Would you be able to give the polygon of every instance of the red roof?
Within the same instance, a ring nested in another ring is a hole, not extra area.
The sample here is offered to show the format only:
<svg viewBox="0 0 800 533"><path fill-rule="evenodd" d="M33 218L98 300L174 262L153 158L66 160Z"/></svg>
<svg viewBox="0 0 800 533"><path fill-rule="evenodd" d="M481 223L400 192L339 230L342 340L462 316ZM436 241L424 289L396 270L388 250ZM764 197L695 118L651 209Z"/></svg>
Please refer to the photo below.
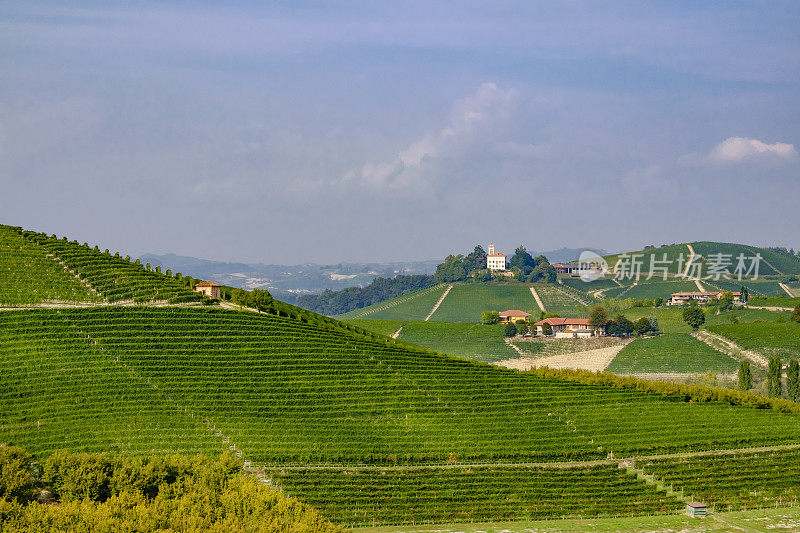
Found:
<svg viewBox="0 0 800 533"><path fill-rule="evenodd" d="M520 310L509 310L499 313L499 317L522 317L526 318L531 316L530 314Z"/></svg>
<svg viewBox="0 0 800 533"><path fill-rule="evenodd" d="M708 506L704 503L698 502L687 502L687 505L693 508L705 508Z"/></svg>
<svg viewBox="0 0 800 533"><path fill-rule="evenodd" d="M489 254L488 257L505 257L505 254L499 253L495 253L493 254Z"/></svg>
<svg viewBox="0 0 800 533"><path fill-rule="evenodd" d="M568 325L591 326L589 319L573 318L547 318L536 323L535 325L540 326L546 323L552 326L563 325Z"/></svg>
<svg viewBox="0 0 800 533"><path fill-rule="evenodd" d="M194 286L199 287L221 287L222 285L216 283L211 281L203 281L198 283Z"/></svg>

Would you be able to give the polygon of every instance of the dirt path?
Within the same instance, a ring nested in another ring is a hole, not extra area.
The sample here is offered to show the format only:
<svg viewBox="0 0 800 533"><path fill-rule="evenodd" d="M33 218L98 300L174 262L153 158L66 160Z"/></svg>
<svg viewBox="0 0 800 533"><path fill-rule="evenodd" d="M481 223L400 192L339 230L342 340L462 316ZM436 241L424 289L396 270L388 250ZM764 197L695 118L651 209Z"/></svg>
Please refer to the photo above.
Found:
<svg viewBox="0 0 800 533"><path fill-rule="evenodd" d="M530 291L536 302L542 313L546 313L547 312L539 296L534 287L530 287Z"/></svg>
<svg viewBox="0 0 800 533"><path fill-rule="evenodd" d="M692 245L687 243L686 245L689 251L689 258L687 259L686 266L683 273L683 278L688 278L690 268L693 262L693 260L696 255Z"/></svg>
<svg viewBox="0 0 800 533"><path fill-rule="evenodd" d="M445 291L440 298L433 307L429 314L425 317L424 321L428 321L436 311L442 303L453 287L453 285L449 285Z"/></svg>
<svg viewBox="0 0 800 533"><path fill-rule="evenodd" d="M779 283L779 286L791 297L797 297L785 283Z"/></svg>
<svg viewBox="0 0 800 533"><path fill-rule="evenodd" d="M641 373L625 374L641 379L651 381L668 381L672 382L681 381L691 378L697 378L702 377L705 373L691 373L669 372L661 372L657 373ZM723 379L736 379L737 376L736 372L731 374L717 374L717 377Z"/></svg>
<svg viewBox="0 0 800 533"><path fill-rule="evenodd" d="M695 279L694 281L697 287L700 292L706 292L706 289L698 279Z"/></svg>
<svg viewBox="0 0 800 533"><path fill-rule="evenodd" d="M748 360L757 366L764 369L768 368L768 359L762 355L750 350L746 350L725 337L702 330L695 333L695 338L705 343L716 350L721 351L738 360Z"/></svg>
<svg viewBox="0 0 800 533"><path fill-rule="evenodd" d="M753 306L747 305L748 310L749 309L758 309L772 311L774 312L791 311L794 309L790 307L784 307L762 306Z"/></svg>
<svg viewBox="0 0 800 533"><path fill-rule="evenodd" d="M527 357L503 360L493 364L511 369L524 370L529 370L533 368L546 366L553 369L581 369L593 371L600 371L605 370L627 343L591 350L555 355L541 358Z"/></svg>
<svg viewBox="0 0 800 533"><path fill-rule="evenodd" d="M391 334L391 338L396 339L398 338L403 328L402 324L395 332Z"/></svg>
<svg viewBox="0 0 800 533"><path fill-rule="evenodd" d="M525 352L520 348L512 342L510 338L505 338L505 343L510 347L513 349L522 356L524 357L528 357L531 355L527 352Z"/></svg>

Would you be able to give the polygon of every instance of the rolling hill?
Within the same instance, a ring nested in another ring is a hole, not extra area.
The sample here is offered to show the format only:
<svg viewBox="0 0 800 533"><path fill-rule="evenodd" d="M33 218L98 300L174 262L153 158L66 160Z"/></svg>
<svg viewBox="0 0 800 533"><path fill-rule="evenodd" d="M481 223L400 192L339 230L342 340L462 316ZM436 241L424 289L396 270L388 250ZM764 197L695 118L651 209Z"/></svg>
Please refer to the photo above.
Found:
<svg viewBox="0 0 800 533"><path fill-rule="evenodd" d="M644 515L672 512L684 505L679 496L622 467L665 455L687 461L724 450L800 446L800 407L787 401L762 399L750 394L697 387L653 384L579 372L519 372L443 355L277 302L264 314L219 306L182 306L189 288L173 277L151 272L109 254L53 238L30 235L24 238L51 252L103 295L102 306L0 310L0 442L26 447L39 460L62 448L82 452L108 451L128 455L233 451L266 483L319 508L326 517L344 525L514 519L537 517ZM438 285L405 302L429 313L447 288ZM727 472L716 472L719 488L733 500L734 492L724 490ZM503 303L532 297L513 291ZM111 297L129 303L149 305L109 305Z"/></svg>

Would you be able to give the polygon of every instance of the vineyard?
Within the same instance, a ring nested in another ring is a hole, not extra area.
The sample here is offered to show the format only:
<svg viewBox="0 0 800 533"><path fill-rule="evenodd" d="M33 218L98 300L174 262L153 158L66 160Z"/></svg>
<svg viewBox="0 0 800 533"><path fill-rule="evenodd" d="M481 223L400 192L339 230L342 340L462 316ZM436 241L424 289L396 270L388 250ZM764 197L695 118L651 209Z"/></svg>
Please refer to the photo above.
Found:
<svg viewBox="0 0 800 533"><path fill-rule="evenodd" d="M541 299L547 313L555 313L565 317L586 317L588 313L587 304L592 303L592 299L576 290L569 287L545 284L536 284L535 289Z"/></svg>
<svg viewBox="0 0 800 533"><path fill-rule="evenodd" d="M24 239L16 228L0 225L0 305L19 305L36 304L48 301L77 302L93 302L101 300L62 266L46 256L46 252L35 244Z"/></svg>
<svg viewBox="0 0 800 533"><path fill-rule="evenodd" d="M447 289L447 285L437 285L409 293L405 295L356 310L337 317L345 320L357 319L392 320L424 320L437 302Z"/></svg>
<svg viewBox="0 0 800 533"><path fill-rule="evenodd" d="M133 301L138 303L153 301L168 301L172 303L202 302L203 296L193 291L184 281L150 270L144 266L130 261L117 255L112 255L107 251L101 252L96 246L93 250L88 244L80 245L75 241L71 242L42 234L27 231L19 233L28 241L54 256L54 265L59 266L58 261L89 284L109 302Z"/></svg>
<svg viewBox="0 0 800 533"><path fill-rule="evenodd" d="M503 311L511 309L521 310L530 313L537 318L539 314L539 309L530 291L529 285L517 283L501 284L479 283L454 285L451 291L431 318L432 321L476 323L480 321L481 313L487 310Z"/></svg>
<svg viewBox="0 0 800 533"><path fill-rule="evenodd" d="M743 348L756 351L767 357L778 355L786 359L800 359L800 324L786 322L782 323L770 322L753 322L749 323L712 325L707 328L711 332L727 337Z"/></svg>
<svg viewBox="0 0 800 533"><path fill-rule="evenodd" d="M729 356L710 347L704 343L687 334L668 334L657 337L637 339L625 346L606 370L621 375L641 373L702 373L710 370L716 372L728 374L736 371L738 362Z"/></svg>
<svg viewBox="0 0 800 533"><path fill-rule="evenodd" d="M683 502L657 491L613 464L567 468L481 466L449 468L339 469L286 469L268 471L269 478L290 495L321 510L326 517L337 523L353 526L411 523L415 521L423 523L513 520L531 520L554 517L592 517L666 513L683 507Z"/></svg>
<svg viewBox="0 0 800 533"><path fill-rule="evenodd" d="M665 281L661 278L657 279L645 280L643 277L638 284L608 290L603 293L608 298L627 299L625 298L644 299L654 299L659 297L668 299L673 292L687 292L698 291L697 285L693 281L679 280L671 280Z"/></svg>
<svg viewBox="0 0 800 533"><path fill-rule="evenodd" d="M682 490L685 495L694 495L695 499L704 501L720 510L735 510L766 507L798 501L800 494L800 450L794 449L752 453L718 454L686 458L673 458L645 461L637 465L647 473L663 480L665 484L673 486L673 490Z"/></svg>
<svg viewBox="0 0 800 533"><path fill-rule="evenodd" d="M492 362L517 356L517 352L504 341L504 325L484 325L464 323L431 322L412 322L405 324L399 338L405 341L425 347L439 352L479 361Z"/></svg>

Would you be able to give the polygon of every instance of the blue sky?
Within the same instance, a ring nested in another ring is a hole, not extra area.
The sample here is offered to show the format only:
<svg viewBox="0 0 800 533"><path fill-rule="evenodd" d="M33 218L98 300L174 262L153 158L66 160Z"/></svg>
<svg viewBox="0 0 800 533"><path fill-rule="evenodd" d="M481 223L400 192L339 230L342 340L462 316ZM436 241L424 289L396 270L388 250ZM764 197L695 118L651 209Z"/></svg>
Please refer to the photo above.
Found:
<svg viewBox="0 0 800 533"><path fill-rule="evenodd" d="M714 240L800 247L797 225L800 191L800 3L794 2L433 2L172 2L0 3L0 222L69 236L131 253L172 252L214 259L277 263L431 259L492 241L506 251L521 243L535 250L582 246L619 250L690 240Z"/></svg>

